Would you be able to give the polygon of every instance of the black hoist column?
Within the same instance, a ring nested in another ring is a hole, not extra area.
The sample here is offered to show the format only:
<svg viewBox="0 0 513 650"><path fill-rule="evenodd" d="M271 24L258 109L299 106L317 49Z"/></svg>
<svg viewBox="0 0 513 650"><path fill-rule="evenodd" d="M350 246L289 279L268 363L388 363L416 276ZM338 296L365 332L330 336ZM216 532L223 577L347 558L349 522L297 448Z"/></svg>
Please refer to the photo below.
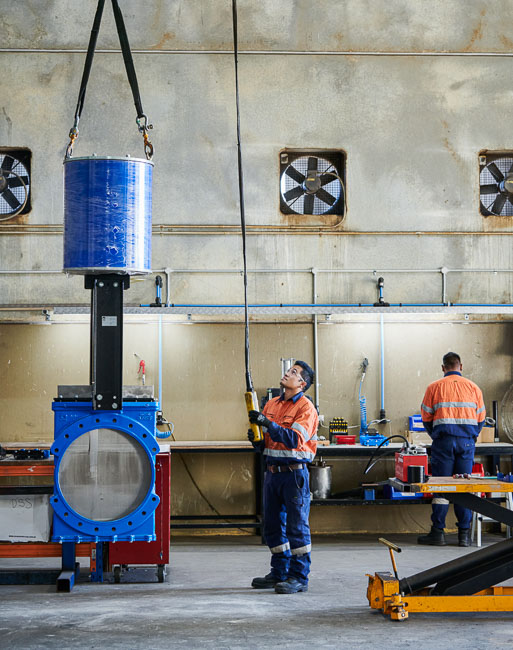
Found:
<svg viewBox="0 0 513 650"><path fill-rule="evenodd" d="M122 363L123 345L123 291L129 288L131 278L127 275L103 274L94 276L85 276L85 289L91 289L90 380L92 391L93 410L118 410L122 408L122 385L123 367Z"/></svg>

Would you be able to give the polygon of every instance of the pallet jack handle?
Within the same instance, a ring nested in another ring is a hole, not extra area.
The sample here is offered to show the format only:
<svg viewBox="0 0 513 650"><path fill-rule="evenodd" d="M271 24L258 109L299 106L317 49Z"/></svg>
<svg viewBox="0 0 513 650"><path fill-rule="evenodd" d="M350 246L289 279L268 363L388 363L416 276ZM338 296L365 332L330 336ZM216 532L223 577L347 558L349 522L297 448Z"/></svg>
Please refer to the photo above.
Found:
<svg viewBox="0 0 513 650"><path fill-rule="evenodd" d="M396 580L399 580L397 570L397 566L395 560L394 551L401 553L401 548L389 541L383 538L378 538L379 542L388 547L393 568Z"/></svg>

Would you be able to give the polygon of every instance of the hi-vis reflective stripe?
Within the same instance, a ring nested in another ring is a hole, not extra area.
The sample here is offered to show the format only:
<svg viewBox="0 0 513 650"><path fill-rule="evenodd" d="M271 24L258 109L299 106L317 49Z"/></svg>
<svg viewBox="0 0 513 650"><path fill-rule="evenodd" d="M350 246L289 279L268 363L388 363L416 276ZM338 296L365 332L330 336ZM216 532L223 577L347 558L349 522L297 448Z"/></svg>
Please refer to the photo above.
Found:
<svg viewBox="0 0 513 650"><path fill-rule="evenodd" d="M314 453L306 451L292 450L282 450L265 448L263 454L275 457L285 458L302 459L312 460L312 461L315 455Z"/></svg>
<svg viewBox="0 0 513 650"><path fill-rule="evenodd" d="M288 541L287 543L274 547L270 547L271 554L272 553L281 553L286 551L290 549L290 544Z"/></svg>
<svg viewBox="0 0 513 650"><path fill-rule="evenodd" d="M302 434L305 440L305 441L309 441L312 437L314 435L313 433L311 437L307 430L304 426L297 422L294 422L291 427L291 429L295 430Z"/></svg>
<svg viewBox="0 0 513 650"><path fill-rule="evenodd" d="M432 504L435 505L449 505L450 502L447 499L439 497L436 497L432 499Z"/></svg>
<svg viewBox="0 0 513 650"><path fill-rule="evenodd" d="M311 544L309 544L302 547L291 549L291 554L294 555L303 555L309 553L311 550Z"/></svg>
<svg viewBox="0 0 513 650"><path fill-rule="evenodd" d="M467 408L465 407L477 409L477 404L474 402L440 402L433 406L434 410L441 408L449 408L456 407Z"/></svg>
<svg viewBox="0 0 513 650"><path fill-rule="evenodd" d="M435 411L431 408L427 406L423 403L421 405L421 409L429 413L433 414L434 412Z"/></svg>
<svg viewBox="0 0 513 650"><path fill-rule="evenodd" d="M475 412L478 414L483 413L481 412L485 411L485 406L484 406L480 408Z"/></svg>
<svg viewBox="0 0 513 650"><path fill-rule="evenodd" d="M439 418L433 420L433 425L436 426L442 424L461 424L477 426L477 420L470 418Z"/></svg>

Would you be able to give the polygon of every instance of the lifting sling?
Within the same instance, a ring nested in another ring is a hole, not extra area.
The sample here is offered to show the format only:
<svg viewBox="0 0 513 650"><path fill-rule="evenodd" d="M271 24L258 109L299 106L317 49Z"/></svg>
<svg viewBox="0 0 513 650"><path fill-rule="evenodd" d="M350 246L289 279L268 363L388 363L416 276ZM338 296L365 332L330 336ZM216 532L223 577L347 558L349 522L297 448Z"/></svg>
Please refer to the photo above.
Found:
<svg viewBox="0 0 513 650"><path fill-rule="evenodd" d="M148 130L153 128L143 110L135 69L125 26L122 13L117 0L111 0L119 39L128 79L132 92L137 114L136 122L140 133L143 135L145 156L148 160L152 159L154 149L148 137ZM84 104L87 85L93 60L104 7L106 0L99 0L96 11L89 42L73 124L69 134L70 141L67 145L65 159L71 158L74 144L79 134L79 123Z"/></svg>

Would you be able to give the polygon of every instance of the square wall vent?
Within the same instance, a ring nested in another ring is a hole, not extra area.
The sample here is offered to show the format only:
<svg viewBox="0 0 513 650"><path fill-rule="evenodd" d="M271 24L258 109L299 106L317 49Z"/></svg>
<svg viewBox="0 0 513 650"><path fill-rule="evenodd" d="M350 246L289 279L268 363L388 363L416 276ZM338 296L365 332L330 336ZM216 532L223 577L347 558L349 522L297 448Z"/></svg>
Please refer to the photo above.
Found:
<svg viewBox="0 0 513 650"><path fill-rule="evenodd" d="M513 151L492 152L487 151L479 153L480 187L480 213L484 216L490 216L513 217Z"/></svg>
<svg viewBox="0 0 513 650"><path fill-rule="evenodd" d="M314 215L338 215L343 216L345 212L345 167L346 157L345 152L330 150L285 150L280 153L280 211L285 214Z"/></svg>
<svg viewBox="0 0 513 650"><path fill-rule="evenodd" d="M0 222L8 220L18 215L22 215L30 212L31 208L30 175L31 173L31 151L24 148L10 148L0 147Z"/></svg>

